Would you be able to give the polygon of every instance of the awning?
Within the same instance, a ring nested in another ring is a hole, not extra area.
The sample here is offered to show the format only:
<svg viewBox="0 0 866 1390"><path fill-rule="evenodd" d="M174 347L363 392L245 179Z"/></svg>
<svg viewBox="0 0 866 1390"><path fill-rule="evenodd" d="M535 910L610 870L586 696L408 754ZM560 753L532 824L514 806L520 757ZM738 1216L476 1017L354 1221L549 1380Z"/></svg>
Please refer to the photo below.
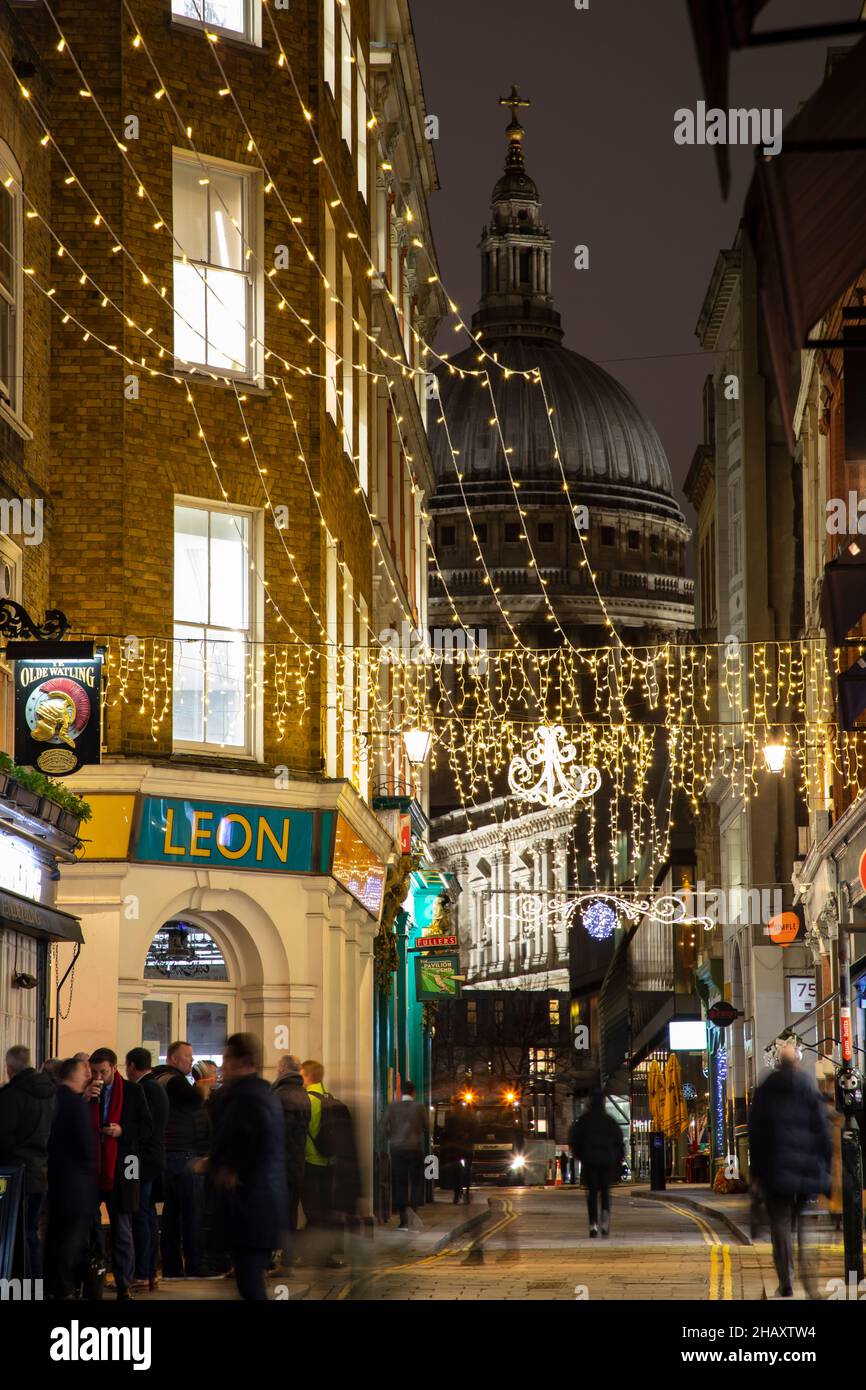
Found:
<svg viewBox="0 0 866 1390"><path fill-rule="evenodd" d="M0 888L0 930L7 928L27 935L59 941L82 943L83 937L79 919L62 911L39 904L12 892Z"/></svg>
<svg viewBox="0 0 866 1390"><path fill-rule="evenodd" d="M795 354L807 346L808 333L860 274L866 263L866 39L861 39L836 65L821 87L784 130L782 152L772 160L759 160L747 199L744 220L757 260L761 315L767 335L776 387L790 451L794 451L793 420L796 387L792 375Z"/></svg>
<svg viewBox="0 0 866 1390"><path fill-rule="evenodd" d="M707 106L724 109L728 107L730 53L732 49L744 46L748 41L755 17L768 0L687 0L689 12ZM727 145L716 145L716 156L723 196L727 197L730 185L730 166Z"/></svg>

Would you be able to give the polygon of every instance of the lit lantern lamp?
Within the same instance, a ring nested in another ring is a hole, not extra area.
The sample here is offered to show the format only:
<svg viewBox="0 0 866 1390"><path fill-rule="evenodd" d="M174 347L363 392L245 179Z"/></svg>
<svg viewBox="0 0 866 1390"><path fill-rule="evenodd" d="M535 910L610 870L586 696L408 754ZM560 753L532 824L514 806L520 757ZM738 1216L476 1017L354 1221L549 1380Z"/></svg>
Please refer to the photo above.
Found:
<svg viewBox="0 0 866 1390"><path fill-rule="evenodd" d="M781 739L775 738L764 745L763 754L767 770L774 774L784 774L787 752L787 744Z"/></svg>
<svg viewBox="0 0 866 1390"><path fill-rule="evenodd" d="M429 756L432 743L432 731L417 727L403 731L403 741L407 757L412 767L419 767L426 763Z"/></svg>

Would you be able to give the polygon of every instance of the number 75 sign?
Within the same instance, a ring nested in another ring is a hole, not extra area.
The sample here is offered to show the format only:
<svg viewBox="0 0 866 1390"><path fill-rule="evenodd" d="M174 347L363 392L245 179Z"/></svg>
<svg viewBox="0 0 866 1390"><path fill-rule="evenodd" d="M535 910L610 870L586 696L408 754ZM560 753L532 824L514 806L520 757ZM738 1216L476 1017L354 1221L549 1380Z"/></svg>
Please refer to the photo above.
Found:
<svg viewBox="0 0 866 1390"><path fill-rule="evenodd" d="M789 1007L791 1013L805 1013L811 1011L817 1004L816 983L814 976L788 976L789 994Z"/></svg>

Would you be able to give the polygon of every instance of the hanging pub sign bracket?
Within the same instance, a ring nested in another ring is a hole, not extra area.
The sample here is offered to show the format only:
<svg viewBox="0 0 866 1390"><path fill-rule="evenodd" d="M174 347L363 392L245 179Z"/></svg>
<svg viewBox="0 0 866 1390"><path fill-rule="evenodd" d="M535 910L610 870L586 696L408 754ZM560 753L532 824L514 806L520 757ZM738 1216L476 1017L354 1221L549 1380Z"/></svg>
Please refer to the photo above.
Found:
<svg viewBox="0 0 866 1390"><path fill-rule="evenodd" d="M0 601L0 635L8 639L23 638L38 641L60 641L69 629L69 621L64 613L58 609L47 609L42 625L37 624L24 607L13 600L7 598Z"/></svg>
<svg viewBox="0 0 866 1390"><path fill-rule="evenodd" d="M0 602L0 637L6 637L5 657L15 663L15 762L54 777L68 776L84 765L101 761L102 650L96 651L93 641L63 642L71 624L61 609L47 609L43 622L39 625L20 604L8 599Z"/></svg>

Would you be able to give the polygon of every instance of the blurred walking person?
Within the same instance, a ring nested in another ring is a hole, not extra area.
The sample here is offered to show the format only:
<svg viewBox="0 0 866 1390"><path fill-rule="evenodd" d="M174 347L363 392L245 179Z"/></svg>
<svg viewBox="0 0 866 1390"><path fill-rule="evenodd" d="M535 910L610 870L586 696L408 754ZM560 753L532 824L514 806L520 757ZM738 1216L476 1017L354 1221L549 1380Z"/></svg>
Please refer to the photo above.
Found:
<svg viewBox="0 0 866 1390"><path fill-rule="evenodd" d="M458 1204L461 1199L468 1205L471 1194L472 1171L477 1129L476 1115L465 1104L456 1104L447 1113L443 1128L441 1151L441 1185L452 1187L454 1204Z"/></svg>
<svg viewBox="0 0 866 1390"><path fill-rule="evenodd" d="M287 1194L287 1229L283 1244L283 1265L290 1265L295 1255L295 1237L298 1227L298 1210L304 1178L306 1146L311 1117L311 1101L304 1086L300 1060L291 1054L279 1058L273 1091L283 1111Z"/></svg>
<svg viewBox="0 0 866 1390"><path fill-rule="evenodd" d="M47 1149L54 1110L56 1085L50 1076L33 1068L29 1048L17 1044L6 1051L5 1062L8 1083L0 1088L0 1162L24 1167L22 1208L25 1243L25 1278L40 1279L43 1272L42 1249L39 1233L39 1220L47 1185Z"/></svg>
<svg viewBox="0 0 866 1390"><path fill-rule="evenodd" d="M797 1231L799 1271L809 1298L818 1297L803 1224L803 1210L810 1199L831 1193L832 1133L825 1106L813 1081L801 1069L798 1049L792 1043L779 1049L779 1066L755 1089L749 1121L749 1158L751 1178L764 1196L769 1218L774 1261L779 1282L778 1296L793 1296L793 1234Z"/></svg>
<svg viewBox="0 0 866 1390"><path fill-rule="evenodd" d="M279 1246L286 1216L285 1165L282 1110L269 1084L259 1074L261 1066L261 1044L253 1034L233 1034L225 1044L222 1069L224 1081L215 1115L215 1128L209 1164L214 1194L214 1240L231 1254L239 1294L244 1300L267 1301L265 1277L273 1249Z"/></svg>
<svg viewBox="0 0 866 1390"><path fill-rule="evenodd" d="M165 1158L165 1132L169 1110L169 1102L164 1088L153 1078L151 1053L143 1047L136 1047L126 1054L126 1074L129 1081L140 1086L146 1097L152 1120L152 1133L142 1148L139 1205L131 1218L134 1249L135 1269L134 1288L154 1290L157 1286L157 1275L159 1260L159 1225L155 1202L162 1194Z"/></svg>
<svg viewBox="0 0 866 1390"><path fill-rule="evenodd" d="M47 1221L45 1255L45 1281L48 1298L62 1300L76 1298L87 1256L98 1198L97 1173L97 1149L84 1092L91 1079L90 1065L77 1056L58 1062L55 1107L47 1149Z"/></svg>
<svg viewBox="0 0 866 1390"><path fill-rule="evenodd" d="M389 1144L392 1181L392 1202L398 1213L398 1230L423 1229L423 1223L417 1214L417 1207L423 1203L423 1171L425 1150L429 1132L429 1116L426 1107L415 1100L416 1088L409 1080L402 1083L402 1096L388 1105L383 1122L383 1130Z"/></svg>
<svg viewBox="0 0 866 1390"><path fill-rule="evenodd" d="M600 1089L593 1092L584 1111L571 1127L568 1140L574 1161L580 1161L582 1178L587 1188L587 1203L590 1238L596 1238L599 1234L598 1205L601 1197L601 1236L607 1238L610 1231L610 1187L619 1175L624 1155L624 1142L622 1130L615 1120L606 1112L604 1092Z"/></svg>
<svg viewBox="0 0 866 1390"><path fill-rule="evenodd" d="M93 1080L86 1093L91 1101L90 1112L92 1128L98 1143L97 1167L100 1202L105 1203L110 1226L111 1264L118 1300L131 1300L135 1273L135 1259L131 1217L139 1207L142 1154L151 1143L153 1126L145 1094L137 1084L122 1079L117 1066L117 1056L112 1049L104 1047L96 1050L90 1059Z"/></svg>

